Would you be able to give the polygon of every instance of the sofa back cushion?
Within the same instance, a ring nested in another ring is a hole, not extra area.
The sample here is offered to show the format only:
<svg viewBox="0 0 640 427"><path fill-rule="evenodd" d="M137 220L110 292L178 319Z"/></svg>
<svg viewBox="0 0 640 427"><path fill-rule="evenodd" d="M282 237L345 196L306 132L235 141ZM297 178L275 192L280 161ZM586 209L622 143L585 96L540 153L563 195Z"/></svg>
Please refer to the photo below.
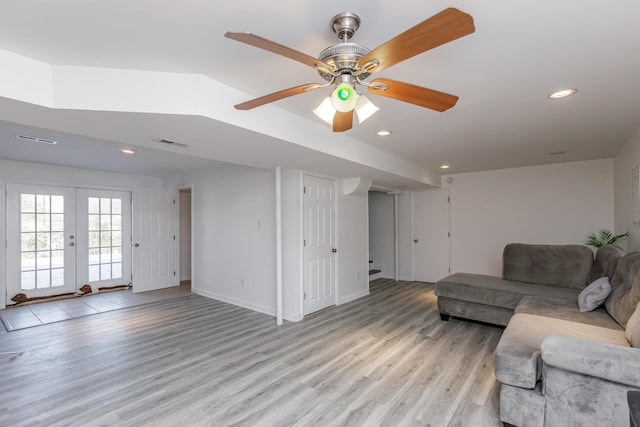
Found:
<svg viewBox="0 0 640 427"><path fill-rule="evenodd" d="M633 313L629 319L628 319L625 331L625 336L631 345L631 346L636 348L640 347L640 304L639 302Z"/></svg>
<svg viewBox="0 0 640 427"><path fill-rule="evenodd" d="M536 245L516 243L512 243L505 246L503 253L503 279L545 285L559 286L580 289L586 288L593 261L593 251L587 247L580 245Z"/></svg>
<svg viewBox="0 0 640 427"><path fill-rule="evenodd" d="M616 270L610 282L612 290L604 305L608 313L624 328L626 328L627 322L631 316L640 300L640 252L637 251L626 254L618 261Z"/></svg>
<svg viewBox="0 0 640 427"><path fill-rule="evenodd" d="M607 245L599 248L596 253L589 277L588 282L591 283L602 277L607 277L612 280L619 259L625 254L621 247L614 245Z"/></svg>

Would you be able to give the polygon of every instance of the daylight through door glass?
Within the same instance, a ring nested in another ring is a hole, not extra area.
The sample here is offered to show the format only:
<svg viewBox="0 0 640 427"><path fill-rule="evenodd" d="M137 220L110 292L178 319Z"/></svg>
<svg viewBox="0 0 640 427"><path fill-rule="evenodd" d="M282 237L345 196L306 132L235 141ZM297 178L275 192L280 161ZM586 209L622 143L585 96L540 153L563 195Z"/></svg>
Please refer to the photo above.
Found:
<svg viewBox="0 0 640 427"><path fill-rule="evenodd" d="M44 194L22 193L20 201L21 262L21 289L28 290L51 288L64 285L64 196Z"/></svg>
<svg viewBox="0 0 640 427"><path fill-rule="evenodd" d="M88 219L89 281L93 282L121 278L122 274L122 202L121 198L97 197L88 197Z"/></svg>

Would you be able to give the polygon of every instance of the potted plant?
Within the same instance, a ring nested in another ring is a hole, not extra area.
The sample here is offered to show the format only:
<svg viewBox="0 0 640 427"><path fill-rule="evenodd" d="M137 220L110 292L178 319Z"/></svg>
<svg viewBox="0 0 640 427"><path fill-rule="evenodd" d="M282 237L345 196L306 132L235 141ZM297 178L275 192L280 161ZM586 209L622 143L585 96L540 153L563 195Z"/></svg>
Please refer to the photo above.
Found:
<svg viewBox="0 0 640 427"><path fill-rule="evenodd" d="M602 246L615 244L624 240L629 236L629 232L617 235L613 235L612 231L606 229L602 229L598 234L592 233L588 235L584 243L585 245L592 246L596 248L602 247Z"/></svg>

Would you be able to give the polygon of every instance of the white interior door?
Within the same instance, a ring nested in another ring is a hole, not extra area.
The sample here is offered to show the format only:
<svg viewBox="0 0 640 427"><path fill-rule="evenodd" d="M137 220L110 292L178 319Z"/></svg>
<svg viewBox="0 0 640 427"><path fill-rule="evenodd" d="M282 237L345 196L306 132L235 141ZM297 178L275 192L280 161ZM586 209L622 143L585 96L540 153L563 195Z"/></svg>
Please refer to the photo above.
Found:
<svg viewBox="0 0 640 427"><path fill-rule="evenodd" d="M335 242L335 182L331 180L305 175L304 180L303 205L303 286L304 297L303 310L305 315L317 311L335 304L335 255L336 251Z"/></svg>
<svg viewBox="0 0 640 427"><path fill-rule="evenodd" d="M132 252L132 284L134 293L175 286L179 284L178 277L176 273L176 229L177 207L176 202L177 194L176 190L154 189L135 189L133 193Z"/></svg>
<svg viewBox="0 0 640 427"><path fill-rule="evenodd" d="M71 293L77 291L76 270L75 189L43 186L7 184L7 292L10 299L18 293L23 293L30 297L35 297Z"/></svg>
<svg viewBox="0 0 640 427"><path fill-rule="evenodd" d="M447 189L439 189L437 190L415 191L413 197L413 272L414 280L433 283L449 274L450 235L449 218L449 194Z"/></svg>

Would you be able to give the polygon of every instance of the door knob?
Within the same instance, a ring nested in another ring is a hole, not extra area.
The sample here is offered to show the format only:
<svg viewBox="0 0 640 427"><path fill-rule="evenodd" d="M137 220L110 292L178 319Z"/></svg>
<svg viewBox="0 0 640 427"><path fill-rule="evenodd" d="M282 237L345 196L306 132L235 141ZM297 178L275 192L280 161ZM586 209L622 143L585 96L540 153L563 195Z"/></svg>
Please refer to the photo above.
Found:
<svg viewBox="0 0 640 427"><path fill-rule="evenodd" d="M69 245L70 246L72 247L76 245L75 244L74 242L70 242Z"/></svg>
<svg viewBox="0 0 640 427"><path fill-rule="evenodd" d="M418 243L420 241L418 239L414 239L414 243Z"/></svg>
<svg viewBox="0 0 640 427"><path fill-rule="evenodd" d="M332 248L332 253L336 253L337 251L337 249L336 248Z"/></svg>
<svg viewBox="0 0 640 427"><path fill-rule="evenodd" d="M135 243L134 246L135 247L139 247L139 243Z"/></svg>

